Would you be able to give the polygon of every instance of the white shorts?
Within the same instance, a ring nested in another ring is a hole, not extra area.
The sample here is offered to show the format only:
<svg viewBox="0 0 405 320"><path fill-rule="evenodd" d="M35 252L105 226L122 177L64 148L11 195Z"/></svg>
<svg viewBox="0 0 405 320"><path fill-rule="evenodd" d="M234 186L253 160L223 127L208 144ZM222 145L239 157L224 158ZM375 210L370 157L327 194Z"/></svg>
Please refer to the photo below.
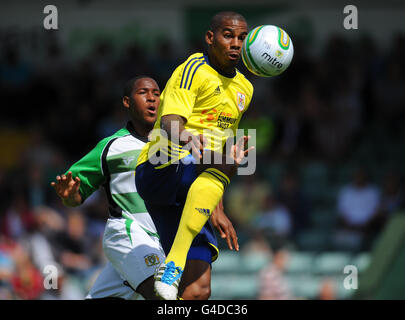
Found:
<svg viewBox="0 0 405 320"><path fill-rule="evenodd" d="M126 299L136 299L141 298L139 294L135 292L136 288L145 280L154 274L156 267L165 260L165 255L159 240L157 237L149 235L139 225L136 221L123 218L110 218L107 221L103 239L103 249L108 261L106 265L97 278L86 299L110 297L116 297Z"/></svg>

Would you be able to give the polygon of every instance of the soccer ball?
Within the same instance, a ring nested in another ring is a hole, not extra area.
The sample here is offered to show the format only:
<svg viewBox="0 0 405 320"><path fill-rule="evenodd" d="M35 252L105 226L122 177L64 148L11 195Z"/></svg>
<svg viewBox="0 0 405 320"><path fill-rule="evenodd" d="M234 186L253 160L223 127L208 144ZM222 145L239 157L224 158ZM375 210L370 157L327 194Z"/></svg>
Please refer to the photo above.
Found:
<svg viewBox="0 0 405 320"><path fill-rule="evenodd" d="M285 71L290 64L294 53L293 43L287 33L282 29L273 25L263 25L255 28L249 32L244 41L242 49L242 58L245 65L249 71L258 76L265 77L272 77L280 74Z"/></svg>

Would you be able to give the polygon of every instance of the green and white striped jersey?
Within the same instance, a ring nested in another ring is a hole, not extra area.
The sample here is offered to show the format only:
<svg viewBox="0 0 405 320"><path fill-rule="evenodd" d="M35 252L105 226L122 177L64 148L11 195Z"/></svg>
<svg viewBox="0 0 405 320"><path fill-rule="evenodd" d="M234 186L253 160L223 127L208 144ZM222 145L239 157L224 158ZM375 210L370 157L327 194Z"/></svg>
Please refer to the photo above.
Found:
<svg viewBox="0 0 405 320"><path fill-rule="evenodd" d="M103 139L88 154L71 166L68 171L72 171L72 177L78 176L81 180L80 191L83 201L101 186L105 189L108 198L110 215L114 217L124 217L135 221L150 235L158 237L155 226L150 216L145 207L144 202L137 192L135 182L135 170L138 157L147 139L136 134L131 122L128 122L127 126L121 129L111 136Z"/></svg>

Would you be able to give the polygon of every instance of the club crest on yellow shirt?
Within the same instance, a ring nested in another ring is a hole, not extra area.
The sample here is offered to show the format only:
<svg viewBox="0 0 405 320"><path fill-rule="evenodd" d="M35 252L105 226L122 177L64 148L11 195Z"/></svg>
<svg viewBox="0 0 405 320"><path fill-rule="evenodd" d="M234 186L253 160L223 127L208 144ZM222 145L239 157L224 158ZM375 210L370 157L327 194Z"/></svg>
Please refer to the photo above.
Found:
<svg viewBox="0 0 405 320"><path fill-rule="evenodd" d="M245 94L238 92L237 93L237 104L240 111L243 111L245 107L246 102L246 98Z"/></svg>

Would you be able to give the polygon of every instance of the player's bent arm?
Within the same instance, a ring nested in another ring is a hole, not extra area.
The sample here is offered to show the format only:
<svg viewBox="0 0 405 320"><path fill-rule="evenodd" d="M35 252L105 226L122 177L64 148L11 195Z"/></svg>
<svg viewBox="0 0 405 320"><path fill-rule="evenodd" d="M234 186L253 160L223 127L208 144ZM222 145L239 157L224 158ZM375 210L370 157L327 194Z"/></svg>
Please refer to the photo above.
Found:
<svg viewBox="0 0 405 320"><path fill-rule="evenodd" d="M201 158L200 153L202 152L204 144L204 138L202 135L196 136L187 131L184 126L186 122L186 119L179 115L175 114L164 115L161 119L161 127L167 134L171 142L184 146L187 144L189 144L195 155L199 155Z"/></svg>
<svg viewBox="0 0 405 320"><path fill-rule="evenodd" d="M179 115L174 114L170 114L168 115L164 115L161 119L161 129L163 129L167 134L168 138L172 141L175 141L180 143L178 144L184 145L188 142L184 141L180 141L181 134L182 134L185 129L183 125L187 122L184 118Z"/></svg>

